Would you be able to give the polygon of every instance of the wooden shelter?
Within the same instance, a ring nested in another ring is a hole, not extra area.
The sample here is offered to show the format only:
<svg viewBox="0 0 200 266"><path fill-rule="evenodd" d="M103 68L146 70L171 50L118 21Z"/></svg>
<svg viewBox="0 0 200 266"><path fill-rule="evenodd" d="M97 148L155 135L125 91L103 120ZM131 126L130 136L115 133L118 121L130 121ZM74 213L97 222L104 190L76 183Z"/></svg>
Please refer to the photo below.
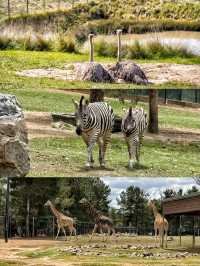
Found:
<svg viewBox="0 0 200 266"><path fill-rule="evenodd" d="M162 204L163 210L163 216L168 217L175 216L179 216L179 223L180 227L179 228L180 244L181 246L182 240L181 242L182 230L182 216L189 216L187 215L193 216L193 248L195 245L195 231L196 217L200 217L200 193L195 193L190 195L163 200Z"/></svg>

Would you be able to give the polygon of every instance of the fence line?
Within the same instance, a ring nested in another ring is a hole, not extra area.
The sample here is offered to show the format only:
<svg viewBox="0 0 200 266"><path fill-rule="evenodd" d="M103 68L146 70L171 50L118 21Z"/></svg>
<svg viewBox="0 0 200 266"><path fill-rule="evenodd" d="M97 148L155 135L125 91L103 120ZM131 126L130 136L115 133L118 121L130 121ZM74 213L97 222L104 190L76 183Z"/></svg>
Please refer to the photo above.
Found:
<svg viewBox="0 0 200 266"><path fill-rule="evenodd" d="M88 0L71 0L67 1L57 0L48 0L50 1L42 0L37 1L33 0L18 1L10 0L3 0L2 3L0 7L0 13L5 15L9 18L10 18L15 15L21 15L37 13L43 11L43 12L56 10L65 9L70 7L74 7L76 4L83 3L88 3Z"/></svg>

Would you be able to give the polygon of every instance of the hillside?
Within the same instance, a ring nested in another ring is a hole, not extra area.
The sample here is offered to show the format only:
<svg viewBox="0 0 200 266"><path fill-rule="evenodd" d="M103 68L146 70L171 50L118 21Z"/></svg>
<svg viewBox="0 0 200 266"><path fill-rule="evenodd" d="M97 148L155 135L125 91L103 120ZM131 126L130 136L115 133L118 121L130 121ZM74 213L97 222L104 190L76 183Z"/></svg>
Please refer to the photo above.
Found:
<svg viewBox="0 0 200 266"><path fill-rule="evenodd" d="M32 12L30 15L25 14L25 1L16 1L12 1L12 6L11 11L15 10L14 14L19 13L21 14L13 17L12 17L10 21L6 20L3 22L3 26L7 27L8 25L17 26L32 26L34 31L43 31L48 25L48 30L56 31L59 30L65 31L74 25L81 24L94 20L108 19L115 20L115 23L122 21L128 21L128 23L133 20L139 19L140 20L153 20L157 19L157 21L164 20L187 20L198 21L200 12L200 2L198 1L167 1L160 4L160 0L151 0L147 1L141 0L114 0L110 1L104 0L89 1L89 4L85 3L76 3L74 8L69 7L69 1L61 1L60 5L63 9L55 9L57 6L59 1L47 1L48 5L46 4L45 13L42 3L46 1L35 0L30 2L29 7ZM1 1L0 7L4 6L4 11L7 0ZM85 1L75 1L78 2L87 2Z"/></svg>

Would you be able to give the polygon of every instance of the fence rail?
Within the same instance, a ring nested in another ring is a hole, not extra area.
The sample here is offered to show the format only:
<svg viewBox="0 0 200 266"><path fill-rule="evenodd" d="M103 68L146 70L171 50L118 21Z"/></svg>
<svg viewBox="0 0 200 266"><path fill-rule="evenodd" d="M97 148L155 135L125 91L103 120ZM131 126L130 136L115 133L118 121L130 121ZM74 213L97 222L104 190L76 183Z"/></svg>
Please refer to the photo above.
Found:
<svg viewBox="0 0 200 266"><path fill-rule="evenodd" d="M61 9L65 9L73 6L79 3L88 3L88 0L47 0L17 0L3 0L1 1L0 2L0 15L5 15L3 16L11 17L17 15L22 15L29 14L38 13L57 10Z"/></svg>

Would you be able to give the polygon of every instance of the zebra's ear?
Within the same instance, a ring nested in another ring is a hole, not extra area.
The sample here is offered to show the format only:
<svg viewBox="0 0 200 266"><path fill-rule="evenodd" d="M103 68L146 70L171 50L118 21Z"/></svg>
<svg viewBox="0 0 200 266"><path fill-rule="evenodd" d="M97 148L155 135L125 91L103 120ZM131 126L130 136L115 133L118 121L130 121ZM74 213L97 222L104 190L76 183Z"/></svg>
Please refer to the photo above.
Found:
<svg viewBox="0 0 200 266"><path fill-rule="evenodd" d="M132 105L129 109L129 116L132 116Z"/></svg>
<svg viewBox="0 0 200 266"><path fill-rule="evenodd" d="M72 101L76 109L78 109L79 105L79 103L72 98Z"/></svg>
<svg viewBox="0 0 200 266"><path fill-rule="evenodd" d="M86 106L89 104L88 98L85 102Z"/></svg>

